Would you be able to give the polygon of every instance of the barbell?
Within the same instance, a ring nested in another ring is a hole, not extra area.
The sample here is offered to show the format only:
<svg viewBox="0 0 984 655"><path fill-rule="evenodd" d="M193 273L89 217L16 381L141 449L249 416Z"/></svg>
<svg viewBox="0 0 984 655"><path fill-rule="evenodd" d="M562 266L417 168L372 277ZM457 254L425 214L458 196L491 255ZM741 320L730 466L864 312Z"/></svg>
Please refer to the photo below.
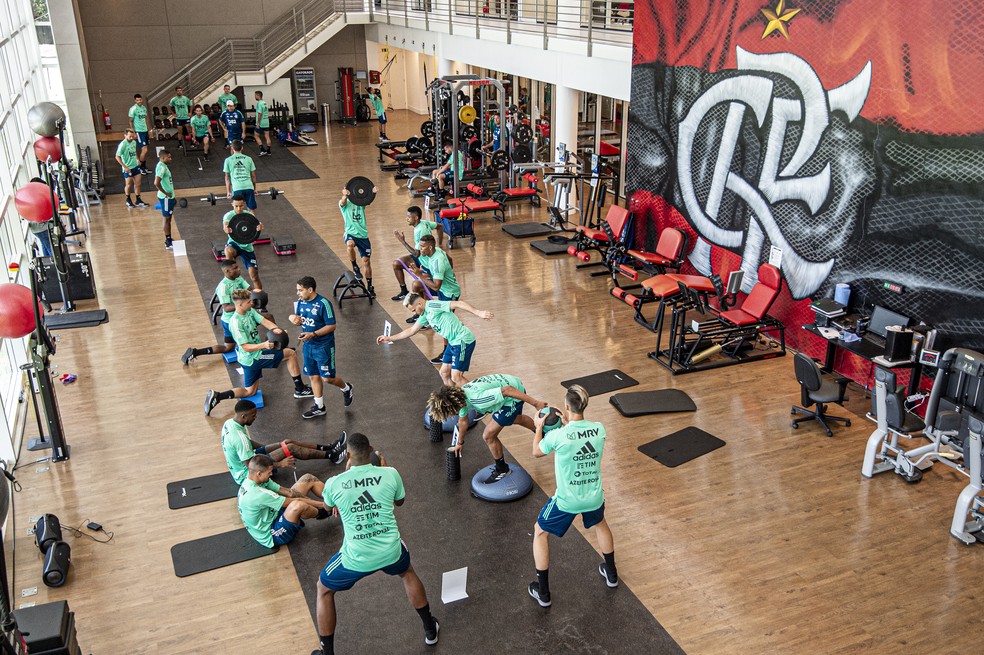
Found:
<svg viewBox="0 0 984 655"><path fill-rule="evenodd" d="M272 200L276 200L278 196L283 195L287 192L279 190L272 186L268 191L254 191L254 196L269 196ZM218 199L228 199L223 196L210 193L206 196L199 199L203 202L209 202L211 206L216 206ZM183 207L187 205L180 205Z"/></svg>

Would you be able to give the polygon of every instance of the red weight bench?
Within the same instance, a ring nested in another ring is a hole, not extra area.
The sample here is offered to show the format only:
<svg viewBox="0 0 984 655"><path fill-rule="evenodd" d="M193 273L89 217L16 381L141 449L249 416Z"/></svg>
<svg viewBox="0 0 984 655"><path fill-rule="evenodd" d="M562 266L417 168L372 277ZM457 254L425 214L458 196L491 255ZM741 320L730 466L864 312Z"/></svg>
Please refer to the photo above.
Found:
<svg viewBox="0 0 984 655"><path fill-rule="evenodd" d="M483 186L476 184L472 183L468 183L465 187L465 191L472 197L479 199L483 199L487 198L486 190Z"/></svg>
<svg viewBox="0 0 984 655"><path fill-rule="evenodd" d="M505 223L505 216L502 204L494 200L488 199L484 200L473 198L466 198L464 199L452 199L448 201L449 207L439 210L438 213L439 218L458 218L464 209L465 213L469 215L475 213L491 211L495 219Z"/></svg>
<svg viewBox="0 0 984 655"><path fill-rule="evenodd" d="M620 254L627 249L626 236L630 231L632 215L626 208L612 204L600 225L600 229L581 225L575 226L575 243L568 248L568 254L579 259L583 263L576 265L577 269L603 265L607 271L592 273L592 276L607 275L612 271ZM601 258L601 262L591 262L591 250L597 251Z"/></svg>
<svg viewBox="0 0 984 655"><path fill-rule="evenodd" d="M512 201L529 199L531 205L537 207L541 206L541 200L538 187L538 179L536 175L532 173L526 173L522 175L522 179L528 183L528 187L521 187L505 188L501 191L492 197L501 203Z"/></svg>
<svg viewBox="0 0 984 655"><path fill-rule="evenodd" d="M634 281L638 281L640 273L645 273L651 276L662 275L671 270L679 271L685 259L687 253L689 240L685 232L675 228L666 228L661 233L654 252L648 252L640 250L626 249L624 261L617 264L613 271L613 278L617 285L617 276L620 275Z"/></svg>
<svg viewBox="0 0 984 655"><path fill-rule="evenodd" d="M665 308L686 299L681 291L681 283L685 287L707 295L714 293L716 289L712 280L706 277L697 275L685 275L677 273L654 276L645 280L638 286L642 291L637 294L629 293L628 288L614 287L610 292L612 296L626 303L635 310L635 321L657 334L661 334ZM645 306L654 303L659 303L655 317L651 320L646 318L642 311Z"/></svg>

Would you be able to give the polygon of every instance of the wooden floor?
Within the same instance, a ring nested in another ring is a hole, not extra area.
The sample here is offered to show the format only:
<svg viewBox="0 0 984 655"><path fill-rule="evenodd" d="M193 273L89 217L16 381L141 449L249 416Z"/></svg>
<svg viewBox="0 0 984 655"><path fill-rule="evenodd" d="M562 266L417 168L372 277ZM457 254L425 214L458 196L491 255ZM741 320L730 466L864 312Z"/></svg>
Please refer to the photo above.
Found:
<svg viewBox="0 0 984 655"><path fill-rule="evenodd" d="M561 403L561 380L617 366L642 382L640 389L679 388L691 394L700 409L695 413L624 419L601 397L593 398L586 414L607 424L609 438L604 465L608 510L622 579L690 655L728 653L964 653L979 650L984 631L979 605L984 548L966 548L948 535L949 519L963 479L934 469L915 487L890 474L866 481L860 477L861 458L871 425L862 417L865 400L854 392L852 428L839 428L830 440L812 426L789 429L789 406L799 398L789 357L674 378L645 356L654 336L634 323L628 307L609 298L606 280L575 271L571 257L546 258L501 232L499 224L484 216L477 221L478 245L451 251L466 300L497 315L491 323L467 320L479 339L471 373L518 373L534 396ZM18 476L25 490L15 496L16 559L13 604L68 599L77 616L79 642L92 653L307 653L318 641L286 549L263 559L183 579L174 578L168 549L176 543L239 526L234 502L177 511L167 509L165 483L219 470L223 463L218 434L226 411L208 419L201 414L205 389L229 386L223 365L203 359L184 369L177 359L188 345L212 343L212 334L188 262L163 250L157 211L126 210L117 196L93 210L89 246L100 296L112 322L97 328L61 332L56 364L80 379L56 390L73 454L68 464L30 464L35 453L21 452ZM331 129L331 150L323 146L294 150L322 179L280 184L289 200L343 259L338 193L349 176L363 173L376 181L380 194L367 213L381 303L402 325L403 307L387 299L396 291L388 261L403 252L391 232L405 227L406 190L376 168L375 126ZM54 590L40 585L41 557L26 533L29 517L52 511L70 525L94 519L116 534L108 546L75 538L69 584ZM638 454L638 445L693 424L727 441L727 446L674 470ZM503 441L542 487L554 489L551 460L531 461L528 432L507 428ZM410 136L421 119L396 111L389 124L391 136ZM456 653L454 634L468 626L442 625L441 652ZM414 341L429 356L437 351L432 334ZM428 580L435 612L440 616L438 580ZM340 370L356 364L358 353L339 353ZM528 220L530 208L512 207L508 220ZM21 600L21 590L36 585L38 596ZM418 503L400 517L413 522ZM468 451L485 456L474 439ZM379 630L387 618L373 617Z"/></svg>

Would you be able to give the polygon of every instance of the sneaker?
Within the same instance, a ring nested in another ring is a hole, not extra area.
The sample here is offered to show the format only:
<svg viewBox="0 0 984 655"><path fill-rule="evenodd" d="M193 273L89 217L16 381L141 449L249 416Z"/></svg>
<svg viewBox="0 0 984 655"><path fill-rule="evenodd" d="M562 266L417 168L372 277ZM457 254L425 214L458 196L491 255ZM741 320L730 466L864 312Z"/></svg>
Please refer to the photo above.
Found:
<svg viewBox="0 0 984 655"><path fill-rule="evenodd" d="M141 208L150 206L148 204L138 197L136 202L135 205L137 207L141 207Z"/></svg>
<svg viewBox="0 0 984 655"><path fill-rule="evenodd" d="M181 361L184 366L188 366L191 361L195 359L194 348L188 348L185 352L181 357Z"/></svg>
<svg viewBox="0 0 984 655"><path fill-rule="evenodd" d="M606 584L609 588L614 588L618 587L618 582L617 573L613 576L608 575L606 563L602 562L599 566L599 573L605 578Z"/></svg>
<svg viewBox="0 0 984 655"><path fill-rule="evenodd" d="M213 390L208 390L206 396L204 406L204 411L206 416L209 416L211 411L218 405L219 401L217 397L217 392Z"/></svg>
<svg viewBox="0 0 984 655"><path fill-rule="evenodd" d="M424 641L426 645L434 645L438 643L440 627L438 620L434 619L434 631L425 631L425 639Z"/></svg>
<svg viewBox="0 0 984 655"><path fill-rule="evenodd" d="M342 452L346 452L347 442L347 431L342 431L338 440L331 447L328 452L333 455Z"/></svg>
<svg viewBox="0 0 984 655"><path fill-rule="evenodd" d="M353 263L353 272L356 278L357 279L361 280L362 278L362 274L359 266L357 263Z"/></svg>
<svg viewBox="0 0 984 655"><path fill-rule="evenodd" d="M209 162L209 156L207 155L205 155L203 159L204 162Z"/></svg>
<svg viewBox="0 0 984 655"><path fill-rule="evenodd" d="M416 315L413 315L406 319L406 323L409 324L415 324L418 318Z"/></svg>
<svg viewBox="0 0 984 655"><path fill-rule="evenodd" d="M347 455L347 451L343 450L335 455L329 455L329 460L335 465L339 465L345 462Z"/></svg>
<svg viewBox="0 0 984 655"><path fill-rule="evenodd" d="M130 209L134 208L135 206L133 202L131 200L127 199L125 203L125 206Z"/></svg>
<svg viewBox="0 0 984 655"><path fill-rule="evenodd" d="M164 246L166 250L172 250L173 246L173 242L171 238L166 238L165 241L165 246Z"/></svg>
<svg viewBox="0 0 984 655"><path fill-rule="evenodd" d="M299 390L295 389L293 396L296 399L306 398L313 397L313 393L312 389L308 386L304 386Z"/></svg>
<svg viewBox="0 0 984 655"><path fill-rule="evenodd" d="M510 470L508 468L504 471L500 471L493 469L492 473L484 481L485 484L492 484L501 480L508 476L510 474Z"/></svg>
<svg viewBox="0 0 984 655"><path fill-rule="evenodd" d="M368 295L372 298L376 298L376 293L374 287L370 286L367 289Z"/></svg>
<svg viewBox="0 0 984 655"><path fill-rule="evenodd" d="M315 404L309 410L305 411L302 415L302 419L311 419L317 417L326 415L327 411L325 407L320 407Z"/></svg>
<svg viewBox="0 0 984 655"><path fill-rule="evenodd" d="M258 155L256 156L261 157L265 156L266 153L261 149L258 154Z"/></svg>
<svg viewBox="0 0 984 655"><path fill-rule="evenodd" d="M349 391L342 390L344 406L346 407L350 406L353 400L353 385L349 383Z"/></svg>
<svg viewBox="0 0 984 655"><path fill-rule="evenodd" d="M395 296L390 299L393 301L402 301L409 292L410 291L404 290L399 293Z"/></svg>
<svg viewBox="0 0 984 655"><path fill-rule="evenodd" d="M529 594L540 606L545 608L551 606L551 598L549 592L545 594L540 595L539 585L538 581L534 581L529 584L528 590Z"/></svg>
<svg viewBox="0 0 984 655"><path fill-rule="evenodd" d="M429 361L433 364L443 364L443 361L444 353L442 352Z"/></svg>

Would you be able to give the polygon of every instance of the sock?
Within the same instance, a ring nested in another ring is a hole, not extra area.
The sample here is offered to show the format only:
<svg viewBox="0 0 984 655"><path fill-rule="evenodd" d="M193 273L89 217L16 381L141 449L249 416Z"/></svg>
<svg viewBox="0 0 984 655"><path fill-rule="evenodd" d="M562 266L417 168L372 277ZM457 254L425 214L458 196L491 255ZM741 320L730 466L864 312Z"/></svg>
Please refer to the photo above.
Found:
<svg viewBox="0 0 984 655"><path fill-rule="evenodd" d="M132 203L131 195L129 194L127 194L126 197L127 202L131 202Z"/></svg>
<svg viewBox="0 0 984 655"><path fill-rule="evenodd" d="M322 520L331 516L331 513L322 507L323 508L318 508L317 513L316 520Z"/></svg>
<svg viewBox="0 0 984 655"><path fill-rule="evenodd" d="M220 392L216 395L217 400L221 401L222 400L232 399L235 397L233 389L228 391Z"/></svg>
<svg viewBox="0 0 984 655"><path fill-rule="evenodd" d="M136 196L136 200L138 203L143 202L141 197L140 194L137 194Z"/></svg>
<svg viewBox="0 0 984 655"><path fill-rule="evenodd" d="M539 590L541 597L549 594L549 569L541 570L537 569L536 573L539 586Z"/></svg>
<svg viewBox="0 0 984 655"><path fill-rule="evenodd" d="M617 571L614 558L614 550L610 553L603 553L604 558L607 572L610 577L617 577Z"/></svg>
<svg viewBox="0 0 984 655"><path fill-rule="evenodd" d="M406 294L407 292L408 294L408 290L405 284L401 284L403 285L400 285L400 293Z"/></svg>
<svg viewBox="0 0 984 655"><path fill-rule="evenodd" d="M366 279L368 288L371 289L373 288L372 279L373 278L369 277L367 278Z"/></svg>
<svg viewBox="0 0 984 655"><path fill-rule="evenodd" d="M429 603L421 608L417 608L416 610L422 621L426 632L431 632L435 630L435 626L434 619L430 612Z"/></svg>
<svg viewBox="0 0 984 655"><path fill-rule="evenodd" d="M205 348L197 348L193 349L192 354L196 357L204 355L209 355L213 353L212 347L207 347Z"/></svg>
<svg viewBox="0 0 984 655"><path fill-rule="evenodd" d="M334 655L333 640L333 635L319 635L320 644L322 651L323 655Z"/></svg>
<svg viewBox="0 0 984 655"><path fill-rule="evenodd" d="M324 408L324 400L323 396L319 397L315 397L314 400L316 406L320 409Z"/></svg>
<svg viewBox="0 0 984 655"><path fill-rule="evenodd" d="M352 390L352 387L350 383L348 383L342 389L343 394Z"/></svg>
<svg viewBox="0 0 984 655"><path fill-rule="evenodd" d="M301 376L291 376L294 383L295 391L301 391L304 387Z"/></svg>
<svg viewBox="0 0 984 655"><path fill-rule="evenodd" d="M504 457L495 459L495 468L497 472L501 472L509 470L508 466L505 462Z"/></svg>

